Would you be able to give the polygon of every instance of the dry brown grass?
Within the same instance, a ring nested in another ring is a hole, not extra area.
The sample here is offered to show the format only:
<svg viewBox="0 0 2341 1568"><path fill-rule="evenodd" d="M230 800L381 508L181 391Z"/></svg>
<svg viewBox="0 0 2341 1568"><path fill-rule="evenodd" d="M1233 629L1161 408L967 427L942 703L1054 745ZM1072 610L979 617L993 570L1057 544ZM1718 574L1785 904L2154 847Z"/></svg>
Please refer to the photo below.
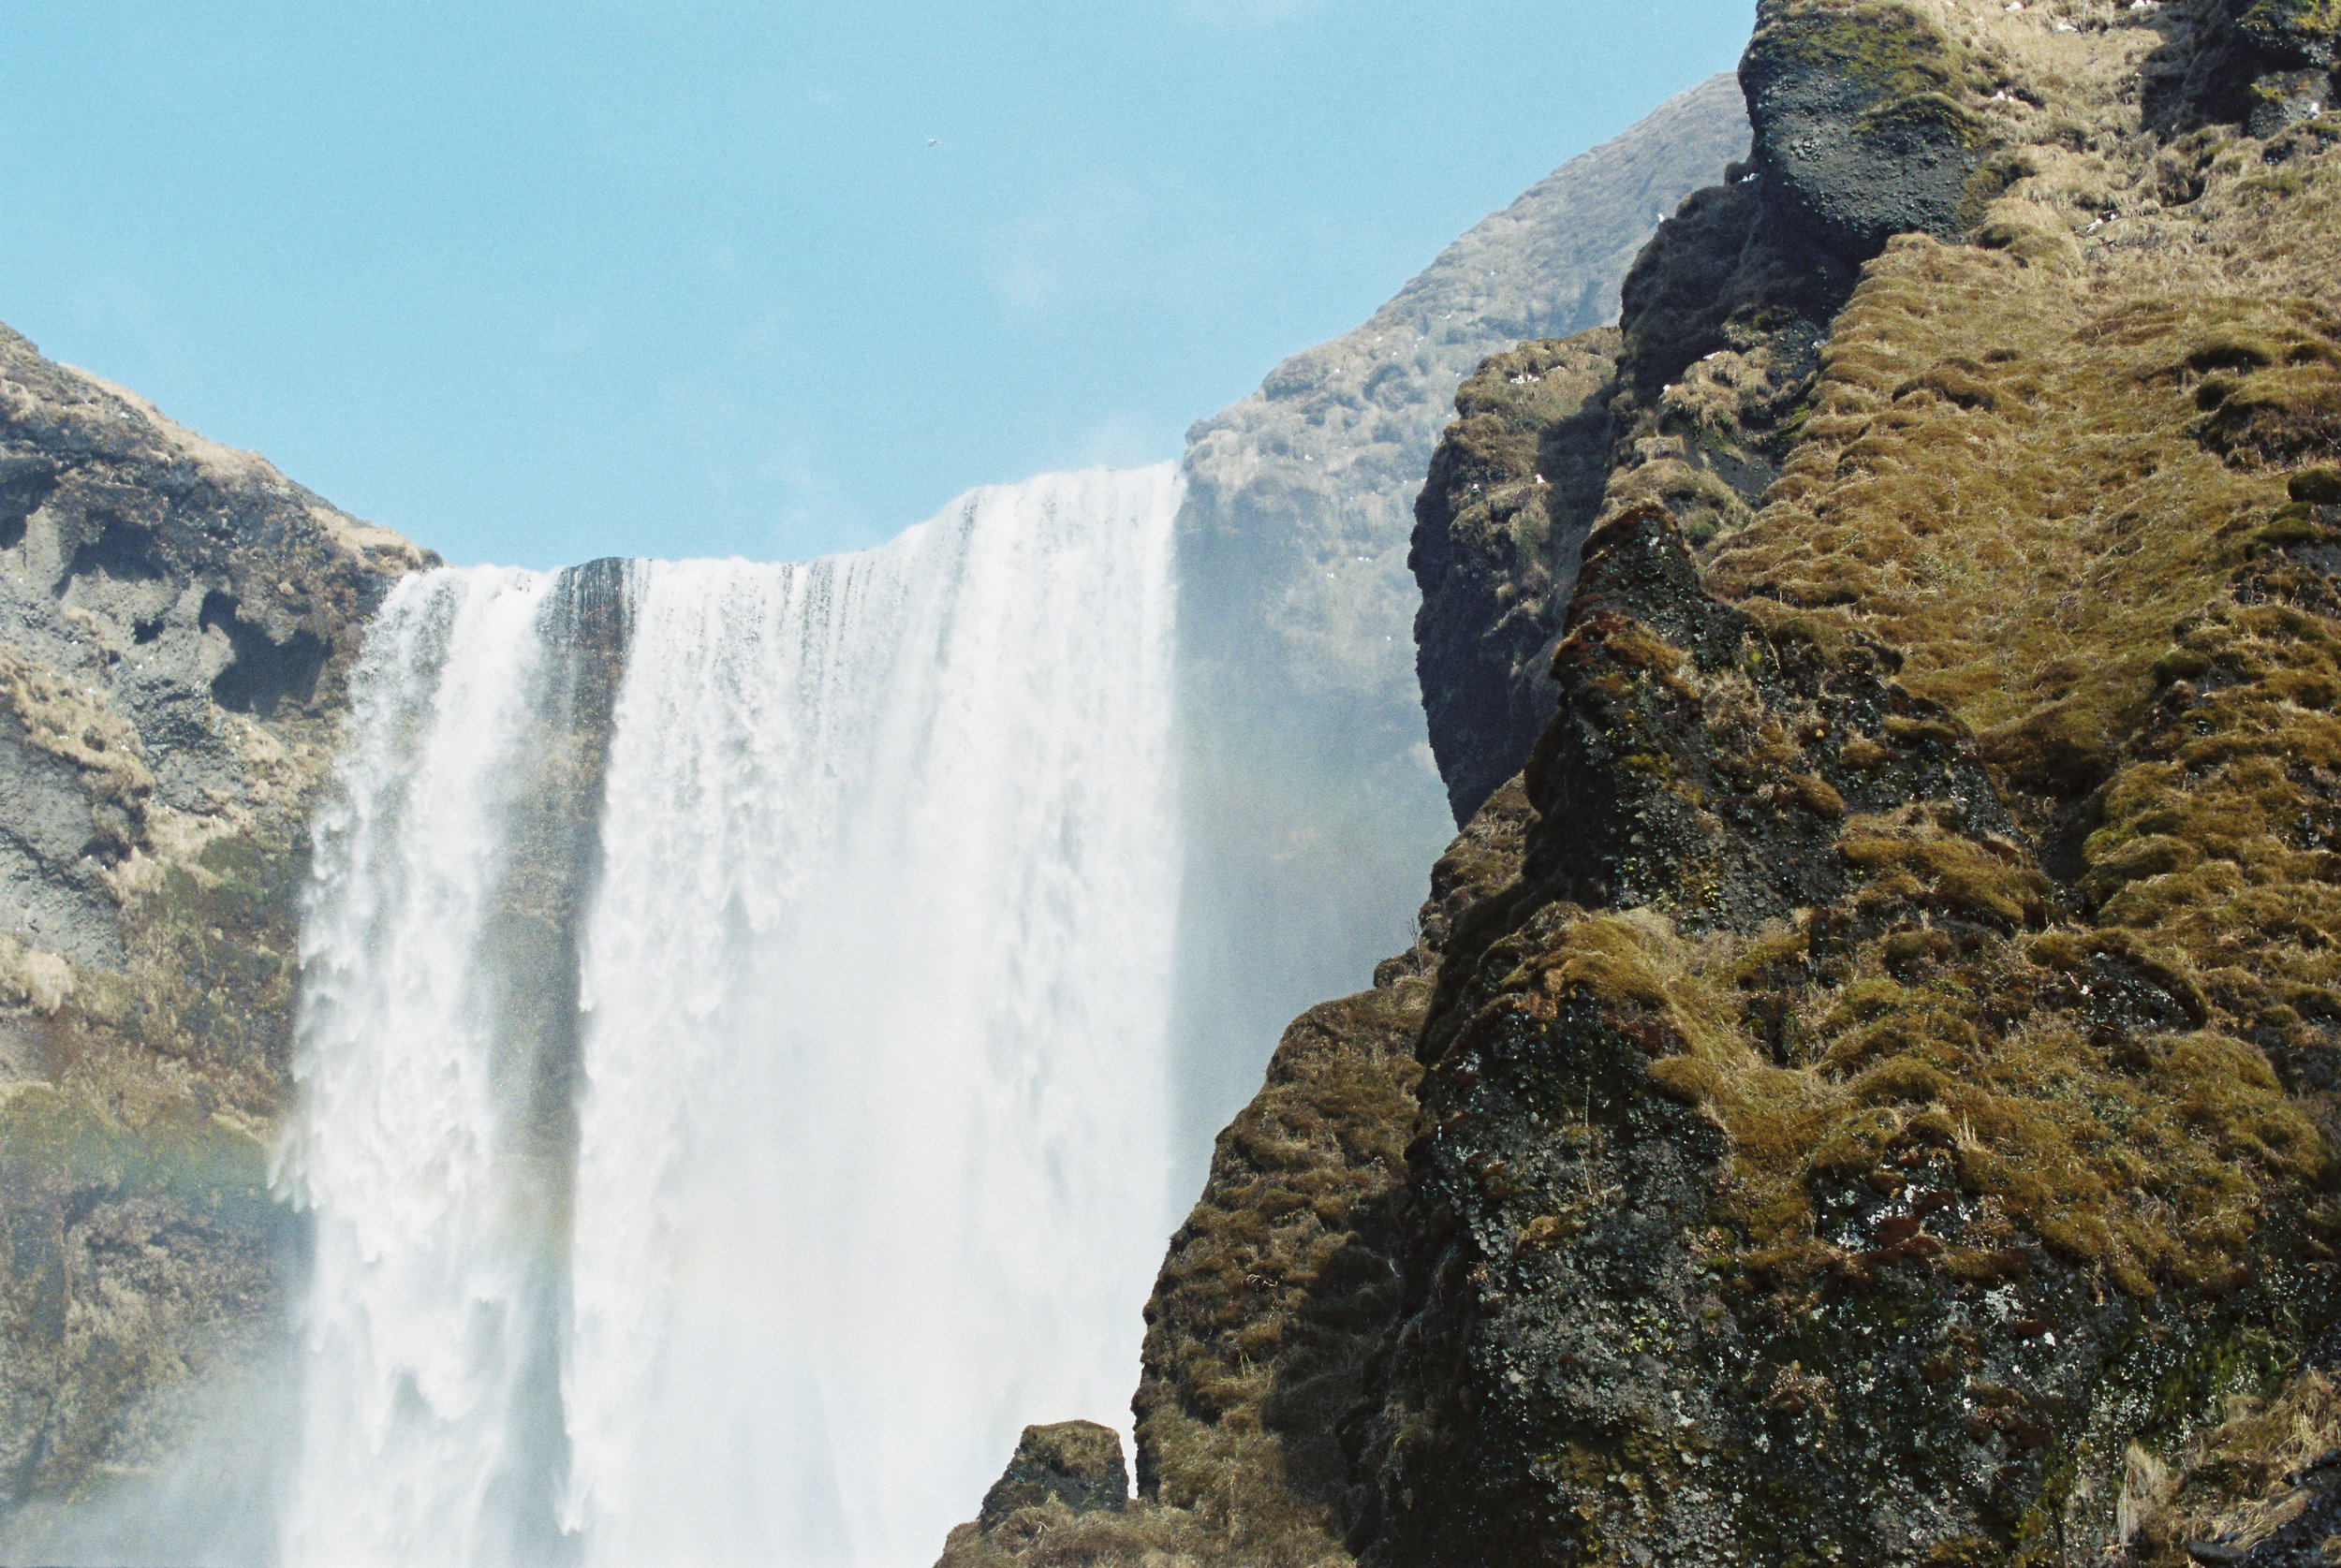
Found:
<svg viewBox="0 0 2341 1568"><path fill-rule="evenodd" d="M2313 1493L2300 1471L2341 1448L2341 1390L2324 1371L2305 1370L2273 1399L2239 1397L2230 1401L2219 1425L2201 1434L2169 1466L2133 1449L2125 1506L2136 1522L2131 1559L2145 1568L2180 1568L2192 1561L2185 1549L2189 1542L2216 1540L2245 1545L2257 1543L2299 1515Z"/></svg>

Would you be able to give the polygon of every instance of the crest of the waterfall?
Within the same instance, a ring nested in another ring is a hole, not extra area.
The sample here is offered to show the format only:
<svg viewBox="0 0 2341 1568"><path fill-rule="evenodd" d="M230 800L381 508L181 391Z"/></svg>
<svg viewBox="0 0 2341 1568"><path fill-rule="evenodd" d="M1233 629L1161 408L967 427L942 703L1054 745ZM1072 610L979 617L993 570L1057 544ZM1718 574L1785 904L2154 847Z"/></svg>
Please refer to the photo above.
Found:
<svg viewBox="0 0 2341 1568"><path fill-rule="evenodd" d="M304 1098L283 1180L317 1215L302 1465L284 1535L290 1562L462 1562L580 1556L589 1564L923 1564L1031 1421L1124 1411L1161 1235L1168 1226L1166 1042L1177 872L1170 730L1170 531L1180 486L1169 464L988 488L878 550L797 565L637 563L624 572L625 668L600 751L546 715L584 681L543 583L508 574L442 574L403 586L375 623L358 679L341 799L319 829L299 1075ZM512 801L588 775L599 823L589 854L563 848L562 813ZM574 919L538 917L547 855L592 888ZM563 995L576 1031L527 1025ZM573 930L566 969L541 932Z"/></svg>

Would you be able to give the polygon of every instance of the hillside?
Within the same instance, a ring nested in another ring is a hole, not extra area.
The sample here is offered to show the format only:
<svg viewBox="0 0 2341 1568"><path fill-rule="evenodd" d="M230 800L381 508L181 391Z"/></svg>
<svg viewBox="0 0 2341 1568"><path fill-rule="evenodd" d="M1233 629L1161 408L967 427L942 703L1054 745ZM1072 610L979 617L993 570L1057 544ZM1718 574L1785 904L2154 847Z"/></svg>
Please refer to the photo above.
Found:
<svg viewBox="0 0 2341 1568"><path fill-rule="evenodd" d="M1275 365L1256 392L1192 427L1183 469L1187 488L1179 520L1182 769L1190 908L1215 912L1212 922L1190 921L1181 991L1189 1052L1179 1110L1184 1180L1197 1181L1212 1135L1254 1091L1264 1048L1294 1010L1359 984L1405 931L1423 866L1449 831L1416 682L1410 625L1420 596L1406 566L1413 502L1459 381L1486 357L1521 340L1577 332L1616 318L1620 281L1659 218L1745 150L1748 131L1736 84L1719 76L1677 95L1613 139L1573 158L1459 238L1359 327Z"/></svg>
<svg viewBox="0 0 2341 1568"><path fill-rule="evenodd" d="M267 1194L267 1146L287 1101L298 962L297 894L307 864L307 811L330 761L342 683L367 615L391 579L431 559L397 536L336 511L250 454L225 449L171 423L140 398L42 358L24 339L0 329L0 1551L40 1534L47 1502L148 1469L206 1420L209 1399L258 1375L281 1348L288 1223ZM213 1500L237 1481L212 1476Z"/></svg>
<svg viewBox="0 0 2341 1568"><path fill-rule="evenodd" d="M1419 943L1366 992L1297 1020L1164 1266L1139 1399L1141 1501L1121 1512L1031 1502L955 1533L945 1562L1618 1563L2314 1562L2341 1511L2341 1415L2330 1380L2335 1110L2333 704L2341 696L2341 315L2335 315L2334 21L2308 4L1765 0L1741 75L1757 137L1749 162L1684 203L1628 275L1619 330L1523 344L1465 383L1417 511L1420 665L1433 742L1465 830L1436 872Z"/></svg>

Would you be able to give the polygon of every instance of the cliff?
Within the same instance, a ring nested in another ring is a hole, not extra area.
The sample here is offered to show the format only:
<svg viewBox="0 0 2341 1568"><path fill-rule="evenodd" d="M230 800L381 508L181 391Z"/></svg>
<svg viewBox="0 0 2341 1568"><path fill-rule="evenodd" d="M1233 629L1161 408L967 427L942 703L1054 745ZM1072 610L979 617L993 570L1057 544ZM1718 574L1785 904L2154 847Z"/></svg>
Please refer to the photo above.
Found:
<svg viewBox="0 0 2341 1568"><path fill-rule="evenodd" d="M276 1352L288 1233L267 1192L267 1148L287 1092L308 804L329 764L344 677L365 617L391 579L429 559L399 537L338 512L249 454L222 448L171 423L140 399L40 357L30 343L0 328L0 1550L34 1550L51 1503L136 1485L206 1422L212 1395L255 1377Z"/></svg>
<svg viewBox="0 0 2341 1568"><path fill-rule="evenodd" d="M1198 1150L1254 1089L1263 1043L1301 1006L1357 985L1404 934L1421 873L1448 832L1424 730L1408 627L1419 597L1406 565L1412 504L1457 382L1483 359L1524 339L1584 330L1616 317L1620 280L1659 218L1745 149L1748 131L1738 91L1721 76L1681 94L1621 136L1566 164L1456 241L1359 328L1277 364L1257 392L1193 427L1183 468L1188 491L1178 520L1183 777L1191 911L1215 911L1185 932L1183 1144Z"/></svg>
<svg viewBox="0 0 2341 1568"><path fill-rule="evenodd" d="M2341 1414L2330 1379L2336 1128L2333 706L2341 694L2341 317L2333 300L2341 137L2325 114L2341 31L2323 8L2283 2L1764 0L1741 76L1756 134L1750 159L1664 224L1626 281L1619 330L1521 345L1466 381L1417 511L1420 668L1435 748L1465 831L1436 875L1419 942L1364 995L1303 1014L1217 1155L1150 1304L1135 1504L1080 1513L1060 1498L956 1532L946 1562L1836 1563L2319 1561L2341 1507Z"/></svg>

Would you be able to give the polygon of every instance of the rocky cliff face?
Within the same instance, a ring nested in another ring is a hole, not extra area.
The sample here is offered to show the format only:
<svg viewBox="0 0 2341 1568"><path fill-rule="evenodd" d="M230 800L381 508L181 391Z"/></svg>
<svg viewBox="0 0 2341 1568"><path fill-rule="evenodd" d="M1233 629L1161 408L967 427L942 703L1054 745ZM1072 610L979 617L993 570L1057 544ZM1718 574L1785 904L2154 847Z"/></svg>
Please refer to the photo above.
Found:
<svg viewBox="0 0 2341 1568"><path fill-rule="evenodd" d="M1432 739L1459 823L1521 764L1555 702L1547 668L1560 635L1577 553L1596 518L1645 500L1668 506L1701 545L1749 520L1798 432L1789 423L1817 368L1817 352L1863 263L1895 233L1957 234L2010 176L2014 127L1987 128L1987 114L2016 101L1997 45L1899 7L1872 15L1823 6L1764 10L1740 73L1756 135L1748 162L1732 166L1725 184L1694 193L1640 256L1622 286L1622 334L1525 346L1516 362L1489 363L1466 382L1419 501L1410 563L1425 601L1417 622L1418 671Z"/></svg>
<svg viewBox="0 0 2341 1568"><path fill-rule="evenodd" d="M1230 912L1215 928L1187 932L1188 1141L1198 1150L1253 1089L1261 1046L1302 1005L1360 984L1377 958L1402 943L1419 875L1448 835L1424 733L1408 625L1418 599L1405 565L1412 501L1457 382L1484 358L1522 341L1590 329L1615 316L1620 279L1658 219L1746 148L1747 123L1730 78L1715 78L1671 101L1622 137L1568 163L1457 241L1360 328L1277 365L1256 393L1193 428L1185 470L1189 493L1179 519L1184 768L1193 906Z"/></svg>
<svg viewBox="0 0 2341 1568"><path fill-rule="evenodd" d="M1108 1523L1039 1512L958 1543L978 1561L1445 1563L2327 1561L2341 1416L2330 1375L2336 1117L2332 720L2341 634L2341 302L2334 300L2341 137L2321 111L2339 22L2305 6L1765 0L1743 75L1757 135L1750 163L1683 204L1628 276L1621 330L1523 345L1467 382L1417 514L1424 703L1465 833L1417 947L1374 992L1297 1023L1164 1268L1140 1398L1141 1502Z"/></svg>
<svg viewBox="0 0 2341 1568"><path fill-rule="evenodd" d="M0 330L0 1542L29 1551L52 1504L134 1484L203 1420L205 1393L249 1376L275 1351L287 1238L267 1192L266 1146L287 1092L307 805L327 767L342 679L367 614L390 579L428 560L405 541L338 512L252 456L204 442L132 395L42 358L22 337Z"/></svg>

